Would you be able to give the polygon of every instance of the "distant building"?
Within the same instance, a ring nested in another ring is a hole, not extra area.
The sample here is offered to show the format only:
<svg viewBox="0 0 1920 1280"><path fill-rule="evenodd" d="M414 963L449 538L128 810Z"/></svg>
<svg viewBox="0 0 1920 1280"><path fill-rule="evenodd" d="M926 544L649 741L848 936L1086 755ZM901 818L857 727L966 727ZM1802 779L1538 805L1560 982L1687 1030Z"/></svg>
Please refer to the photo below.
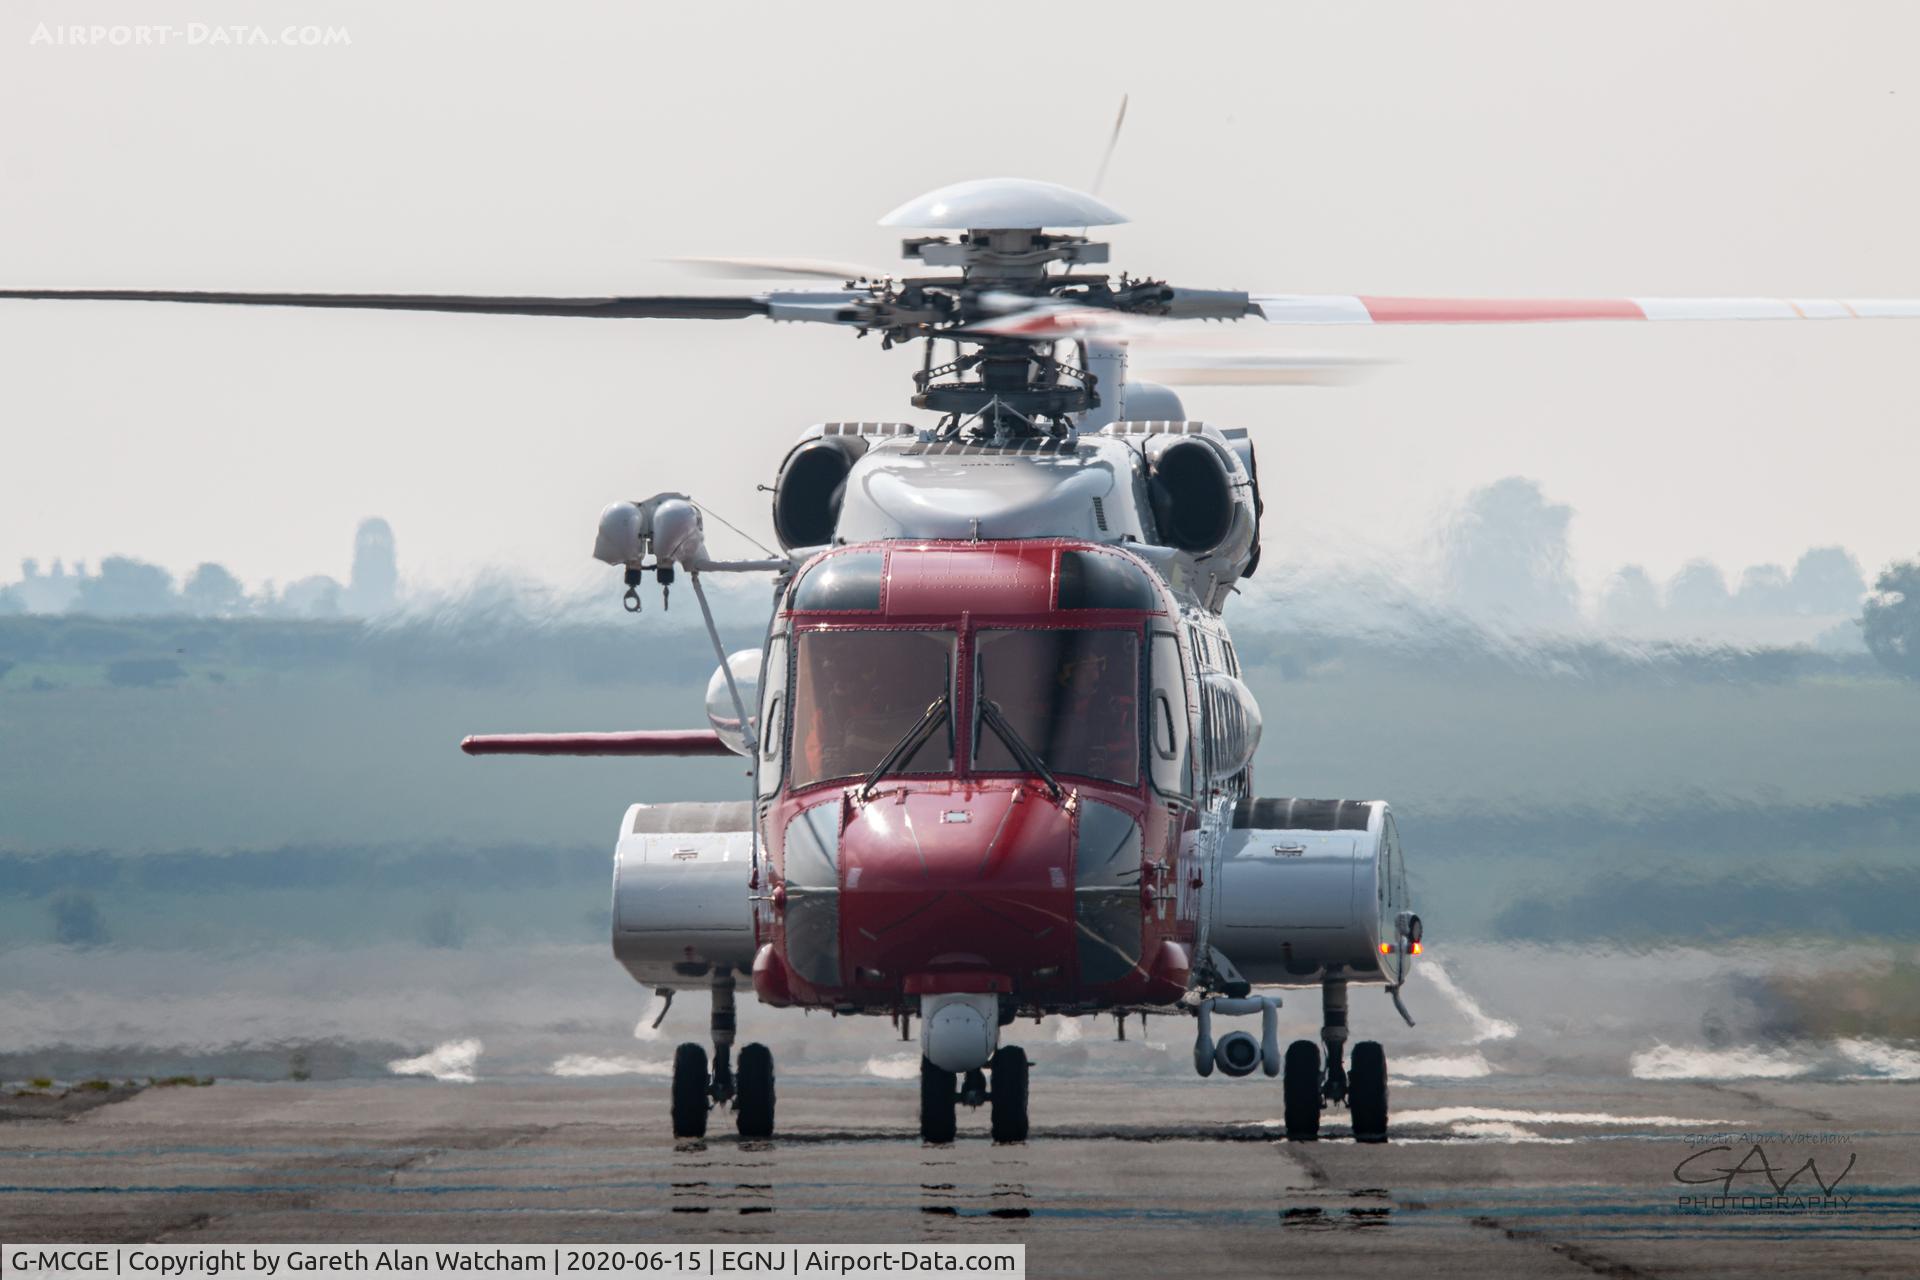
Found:
<svg viewBox="0 0 1920 1280"><path fill-rule="evenodd" d="M398 595L397 556L394 534L387 521L377 516L362 521L356 530L353 562L349 582L340 599L341 610L352 616L369 617L388 612L396 606Z"/></svg>
<svg viewBox="0 0 1920 1280"><path fill-rule="evenodd" d="M69 572L58 558L53 563L51 572L42 574L37 560L30 558L22 561L22 580L9 589L13 598L25 612L35 614L54 614L66 612L78 597L81 583L87 577L84 563L77 563L73 572Z"/></svg>

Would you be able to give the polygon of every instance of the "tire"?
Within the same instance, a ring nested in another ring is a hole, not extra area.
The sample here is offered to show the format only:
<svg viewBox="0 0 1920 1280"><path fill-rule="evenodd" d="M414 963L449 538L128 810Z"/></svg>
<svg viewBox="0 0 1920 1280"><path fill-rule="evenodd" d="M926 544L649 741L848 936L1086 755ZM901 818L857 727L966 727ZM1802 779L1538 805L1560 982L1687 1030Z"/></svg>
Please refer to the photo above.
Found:
<svg viewBox="0 0 1920 1280"><path fill-rule="evenodd" d="M1284 1122L1287 1138L1296 1141L1315 1141L1319 1135L1322 1077L1319 1045L1309 1040L1297 1040L1290 1043L1284 1056L1283 1083Z"/></svg>
<svg viewBox="0 0 1920 1280"><path fill-rule="evenodd" d="M704 1137L707 1125L709 1093L709 1070L706 1050L698 1043L683 1043L675 1050L671 1091L672 1135L677 1139Z"/></svg>
<svg viewBox="0 0 1920 1280"><path fill-rule="evenodd" d="M938 1068L923 1057L921 1064L920 1131L923 1142L948 1145L954 1141L956 1133L956 1084L955 1073Z"/></svg>
<svg viewBox="0 0 1920 1280"><path fill-rule="evenodd" d="M775 1116L775 1076L772 1052L765 1046L755 1043L745 1046L740 1055L736 1075L736 1117L738 1132L742 1138L764 1139L773 1136Z"/></svg>
<svg viewBox="0 0 1920 1280"><path fill-rule="evenodd" d="M1349 1106L1355 1139L1360 1142L1379 1143L1387 1141L1388 1121L1388 1093L1386 1056L1379 1042L1365 1041L1354 1045L1349 1076Z"/></svg>
<svg viewBox="0 0 1920 1280"><path fill-rule="evenodd" d="M1008 1046L997 1049L991 1061L990 1123L992 1140L996 1143L1019 1143L1028 1140L1029 1061L1021 1048Z"/></svg>

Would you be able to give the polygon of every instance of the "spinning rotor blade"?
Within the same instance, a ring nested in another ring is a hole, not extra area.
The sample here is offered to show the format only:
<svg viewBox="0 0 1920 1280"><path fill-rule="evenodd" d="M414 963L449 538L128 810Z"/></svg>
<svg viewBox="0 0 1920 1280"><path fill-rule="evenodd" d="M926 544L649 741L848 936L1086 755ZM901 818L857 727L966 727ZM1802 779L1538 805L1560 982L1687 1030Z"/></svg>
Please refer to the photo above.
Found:
<svg viewBox="0 0 1920 1280"><path fill-rule="evenodd" d="M769 296L731 297L665 296L614 297L496 297L456 295L285 293L123 290L0 290L0 299L128 301L478 313L485 314L578 316L602 318L733 319L777 314Z"/></svg>
<svg viewBox="0 0 1920 1280"><path fill-rule="evenodd" d="M1601 320L1751 320L1920 318L1920 299L1638 298L1600 299L1426 298L1355 295L1276 295L1250 294L1249 312L1276 324L1328 325L1339 324L1498 324Z"/></svg>
<svg viewBox="0 0 1920 1280"><path fill-rule="evenodd" d="M765 279L773 277L806 277L842 280L876 280L884 278L887 274L862 265L806 258L721 256L717 257L675 257L666 261L689 267L704 275L735 279Z"/></svg>
<svg viewBox="0 0 1920 1280"><path fill-rule="evenodd" d="M1260 386L1345 385L1355 381L1383 362L1367 357L1318 352L1199 352L1155 349L1150 346L1134 357L1133 372L1142 379L1172 386Z"/></svg>

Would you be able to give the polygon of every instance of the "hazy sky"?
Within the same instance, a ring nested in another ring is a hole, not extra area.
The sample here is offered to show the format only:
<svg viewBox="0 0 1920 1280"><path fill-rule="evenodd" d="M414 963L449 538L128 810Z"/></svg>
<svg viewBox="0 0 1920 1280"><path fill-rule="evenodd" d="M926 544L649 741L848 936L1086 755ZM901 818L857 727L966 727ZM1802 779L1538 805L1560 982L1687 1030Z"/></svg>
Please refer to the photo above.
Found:
<svg viewBox="0 0 1920 1280"><path fill-rule="evenodd" d="M1293 292L1919 296L1920 6L1904 3L1287 4L1034 6L510 4L74 0L10 5L0 23L0 279L9 285L584 294L731 286L676 274L656 259L681 254L791 254L892 263L896 237L873 222L902 199L951 180L1004 173L1088 184L1121 92L1133 103L1104 194L1135 221L1112 231L1116 265L1194 286ZM594 516L606 500L681 488L764 535L766 483L788 442L810 420L906 417L912 354L805 327L0 302L0 580L19 558L138 553L180 571L219 558L249 580L346 571L355 521L379 513L393 522L407 575L442 582L499 564L563 582L587 576ZM1695 555L1738 568L1841 541L1873 568L1920 549L1915 482L1920 322L1337 332L1262 328L1259 338L1395 360L1359 387L1192 391L1189 415L1256 431L1266 491L1268 556L1423 558L1435 520L1473 486L1521 472L1576 509L1573 551L1589 585L1626 560L1665 575ZM351 44L301 48L191 42L194 24L343 27ZM52 47L34 40L39 23L172 25L165 47Z"/></svg>

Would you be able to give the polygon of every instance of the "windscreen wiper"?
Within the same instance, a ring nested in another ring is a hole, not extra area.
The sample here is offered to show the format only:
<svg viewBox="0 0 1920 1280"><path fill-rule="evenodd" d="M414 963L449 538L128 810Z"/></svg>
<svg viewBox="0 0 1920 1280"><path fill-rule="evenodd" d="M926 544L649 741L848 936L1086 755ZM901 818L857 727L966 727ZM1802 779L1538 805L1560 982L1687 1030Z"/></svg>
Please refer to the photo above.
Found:
<svg viewBox="0 0 1920 1280"><path fill-rule="evenodd" d="M1005 718L997 703L982 696L978 702L981 719L993 729L1024 769L1037 774L1044 780L1053 799L1058 800L1062 793L1062 788L1036 752L1025 741Z"/></svg>
<svg viewBox="0 0 1920 1280"><path fill-rule="evenodd" d="M949 697L943 692L926 710L924 714L865 776L858 793L859 799L863 801L869 799L872 791L881 778L920 747L931 733L948 715Z"/></svg>

